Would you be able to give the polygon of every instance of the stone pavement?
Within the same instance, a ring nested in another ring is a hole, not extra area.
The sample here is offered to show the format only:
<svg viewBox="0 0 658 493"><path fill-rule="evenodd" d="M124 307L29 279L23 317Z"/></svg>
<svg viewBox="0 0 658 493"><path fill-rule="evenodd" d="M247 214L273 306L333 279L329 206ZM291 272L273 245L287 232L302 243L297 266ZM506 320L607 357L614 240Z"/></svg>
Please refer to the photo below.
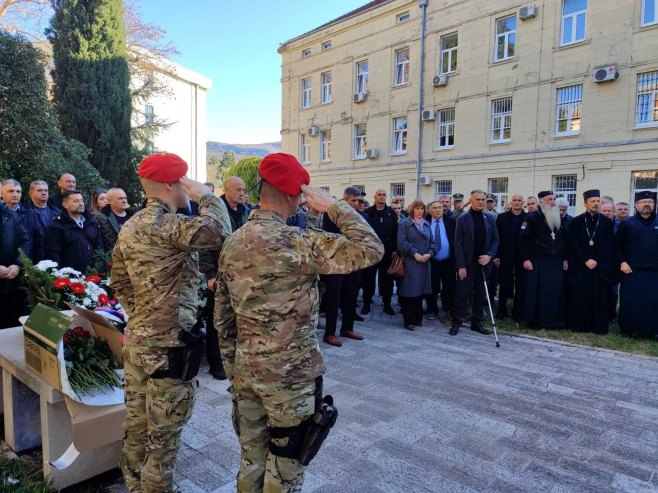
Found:
<svg viewBox="0 0 658 493"><path fill-rule="evenodd" d="M428 321L414 333L404 330L400 316L381 315L381 305L376 305L371 319L356 326L367 338L364 342L345 340L342 349L321 344L327 362L326 391L334 396L340 416L327 442L307 471L304 492L358 493L475 492L639 492L658 491L658 360L517 337L500 337L501 348L496 349L493 338L462 328L458 336L452 338L438 320ZM239 457L239 448L230 423L230 403L226 383L213 380L203 371L193 418L185 430L177 471L183 492L234 492Z"/></svg>

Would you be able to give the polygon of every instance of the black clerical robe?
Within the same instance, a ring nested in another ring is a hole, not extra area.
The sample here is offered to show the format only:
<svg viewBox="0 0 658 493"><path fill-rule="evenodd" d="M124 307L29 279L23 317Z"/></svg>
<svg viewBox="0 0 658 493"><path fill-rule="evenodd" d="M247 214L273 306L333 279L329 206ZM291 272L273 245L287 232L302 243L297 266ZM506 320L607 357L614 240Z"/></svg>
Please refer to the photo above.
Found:
<svg viewBox="0 0 658 493"><path fill-rule="evenodd" d="M581 332L607 333L609 326L609 305L612 292L614 261L614 227L612 221L599 213L593 215L587 212L572 219L568 230L569 252L569 262L568 279L570 288L567 303L569 314L567 318L572 329ZM585 263L592 259L598 264L592 269L588 268Z"/></svg>

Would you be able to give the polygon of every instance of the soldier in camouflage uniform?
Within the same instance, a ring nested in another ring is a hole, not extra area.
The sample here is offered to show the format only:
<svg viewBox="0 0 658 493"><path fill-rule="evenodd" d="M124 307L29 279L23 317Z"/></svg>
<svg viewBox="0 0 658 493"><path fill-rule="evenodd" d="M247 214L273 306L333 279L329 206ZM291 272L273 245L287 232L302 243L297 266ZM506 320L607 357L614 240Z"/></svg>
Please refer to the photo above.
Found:
<svg viewBox="0 0 658 493"><path fill-rule="evenodd" d="M218 249L226 236L220 222L222 214L218 200L207 187L184 177L188 165L180 158L172 154L156 154L145 159L138 170L147 198L146 206L132 217L121 229L113 254L112 286L129 316L123 351L125 378L125 399L128 413L124 425L126 431L121 466L129 492L161 493L178 491L173 478L182 428L192 415L196 380L186 381L169 376L169 349L185 345L178 338L179 329L189 330L196 323L197 295L199 274L195 250ZM178 208L185 205L188 197L199 204L199 217L188 217L174 213Z"/></svg>
<svg viewBox="0 0 658 493"><path fill-rule="evenodd" d="M316 336L318 317L318 274L347 273L367 267L379 261L383 254L383 245L374 232L358 213L344 201L338 201L323 190L302 185L310 183L308 174L293 156L279 153L268 155L260 164L261 209L252 211L248 223L226 240L219 262L220 266L216 286L215 324L220 336L220 348L234 398L234 423L241 445L241 459L237 482L237 492L301 492L304 468L297 459L275 455L269 450L270 442L275 446L286 447L288 438L271 438L273 428L297 427L315 412L316 379L323 374L325 367ZM298 199L303 190L310 207L328 215L343 234L334 234L312 228L303 229L286 226L285 221L297 208Z"/></svg>

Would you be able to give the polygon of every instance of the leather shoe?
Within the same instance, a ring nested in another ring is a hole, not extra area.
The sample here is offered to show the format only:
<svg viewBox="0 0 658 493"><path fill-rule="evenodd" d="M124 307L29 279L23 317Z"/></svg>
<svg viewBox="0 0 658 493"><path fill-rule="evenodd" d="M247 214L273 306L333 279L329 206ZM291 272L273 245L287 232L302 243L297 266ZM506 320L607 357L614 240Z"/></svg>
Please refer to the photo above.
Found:
<svg viewBox="0 0 658 493"><path fill-rule="evenodd" d="M481 322L473 322L471 325L471 330L486 335L490 335L493 333L492 332L484 327Z"/></svg>
<svg viewBox="0 0 658 493"><path fill-rule="evenodd" d="M406 329L410 331L415 331L416 327L413 325L408 325L404 327L406 328Z"/></svg>
<svg viewBox="0 0 658 493"><path fill-rule="evenodd" d="M340 333L341 337L350 338L350 339L359 340L363 340L364 338L363 336L353 331L345 331Z"/></svg>
<svg viewBox="0 0 658 493"><path fill-rule="evenodd" d="M218 380L226 380L227 378L225 371L222 369L218 369L214 370L210 370L209 372L213 378L217 379Z"/></svg>
<svg viewBox="0 0 658 493"><path fill-rule="evenodd" d="M366 320L363 317L357 314L356 314L354 318L354 320L359 322L363 322Z"/></svg>
<svg viewBox="0 0 658 493"><path fill-rule="evenodd" d="M341 347L342 345L342 341L341 343L340 339L335 336L327 335L323 336L323 341L328 344L337 347Z"/></svg>
<svg viewBox="0 0 658 493"><path fill-rule="evenodd" d="M396 314L395 310L394 310L390 304L386 305L385 305L383 309L383 312L392 316Z"/></svg>
<svg viewBox="0 0 658 493"><path fill-rule="evenodd" d="M458 334L460 327L461 324L459 324L453 323L453 324L448 334L453 336Z"/></svg>
<svg viewBox="0 0 658 493"><path fill-rule="evenodd" d="M361 315L366 315L370 313L371 309L371 307L369 303L365 303L364 301L364 305L362 309L361 310Z"/></svg>

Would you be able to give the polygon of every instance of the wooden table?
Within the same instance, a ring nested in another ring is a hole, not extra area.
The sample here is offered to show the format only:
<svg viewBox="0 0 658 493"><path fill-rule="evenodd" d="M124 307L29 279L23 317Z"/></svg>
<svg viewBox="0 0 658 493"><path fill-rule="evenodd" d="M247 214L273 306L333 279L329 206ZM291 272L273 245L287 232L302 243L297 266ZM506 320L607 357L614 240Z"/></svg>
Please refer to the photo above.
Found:
<svg viewBox="0 0 658 493"><path fill-rule="evenodd" d="M121 451L121 441L114 442L83 453L67 468L58 470L50 466L50 462L60 457L73 441L70 415L64 400L64 394L55 389L25 366L23 331L21 327L0 330L0 366L2 370L1 390L2 408L4 415L5 440L15 453L41 445L43 456L43 469L44 477L50 477L52 487L57 490L80 482L119 466Z"/></svg>

